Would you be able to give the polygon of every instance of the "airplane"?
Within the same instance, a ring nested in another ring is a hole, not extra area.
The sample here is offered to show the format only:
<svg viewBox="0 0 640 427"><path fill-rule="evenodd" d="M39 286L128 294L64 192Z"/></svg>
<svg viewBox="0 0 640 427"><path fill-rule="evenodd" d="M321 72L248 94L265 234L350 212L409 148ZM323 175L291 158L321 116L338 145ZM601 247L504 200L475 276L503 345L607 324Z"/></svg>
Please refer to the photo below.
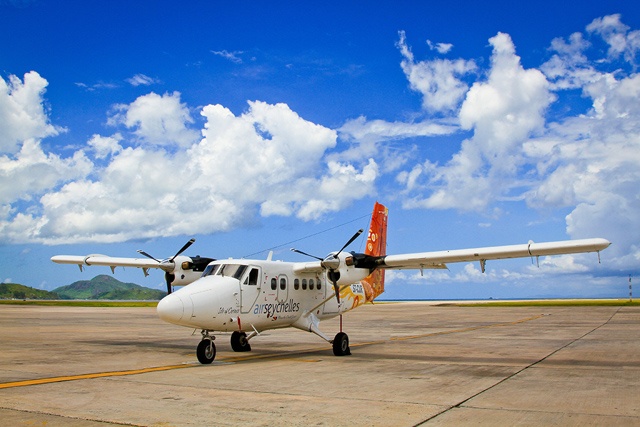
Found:
<svg viewBox="0 0 640 427"><path fill-rule="evenodd" d="M267 330L291 327L313 333L331 344L335 356L345 356L351 354L348 335L341 329L331 340L319 327L321 321L339 316L366 303L372 302L384 291L385 273L386 269L447 269L447 264L457 262L479 262L483 273L488 260L533 257L590 252L599 252L611 245L607 239L598 238L540 243L530 241L526 244L391 255L386 255L388 209L376 201L373 210L364 253L345 252L346 248L364 232L361 228L340 250L333 252L322 258L295 249L291 251L316 259L314 261L298 262L273 261L271 251L266 260L232 259L210 261L198 279L163 298L157 305L157 313L162 320L174 324L200 330L202 338L196 349L197 358L201 364L211 364L216 357L215 333L230 333L231 348L237 352L251 351L250 340ZM136 262L123 258L54 256L54 262L84 265L118 265L148 268L161 266ZM177 254L165 264L178 261ZM182 284L193 276L184 276Z"/></svg>
<svg viewBox="0 0 640 427"><path fill-rule="evenodd" d="M53 262L61 264L77 264L82 272L84 267L93 265L110 266L112 273L115 273L115 268L120 266L125 267L136 267L142 269L145 277L149 275L148 270L152 268L157 268L165 271L165 280L167 287L167 293L171 294L174 286L185 286L201 277L203 270L216 259L197 256L194 258L180 255L196 241L192 237L173 257L162 260L157 259L142 250L136 251L147 258L129 258L111 257L98 254L94 254L86 256L58 255L51 258Z"/></svg>

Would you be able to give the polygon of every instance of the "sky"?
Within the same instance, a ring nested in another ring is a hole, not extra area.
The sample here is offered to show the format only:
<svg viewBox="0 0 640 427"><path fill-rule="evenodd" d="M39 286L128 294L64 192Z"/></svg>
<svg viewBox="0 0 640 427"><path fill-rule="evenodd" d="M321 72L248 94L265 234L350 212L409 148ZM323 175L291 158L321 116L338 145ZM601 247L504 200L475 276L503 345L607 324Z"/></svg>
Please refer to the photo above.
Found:
<svg viewBox="0 0 640 427"><path fill-rule="evenodd" d="M375 200L389 207L388 253L393 254L597 237L607 238L613 244L599 256L592 254L488 262L484 275L477 264L450 265L449 271L389 271L385 299L539 298L546 297L629 297L629 282L640 270L640 4L632 1L448 2L388 1L236 2L0 0L0 199L0 280L48 290L110 272L106 266L84 269L51 263L50 256L61 254L136 257L140 248L160 259L172 256L191 236L197 241L184 255L264 258L271 249L276 260L305 261L304 256L290 252L291 246L321 256L340 248L358 228L366 228ZM119 268L113 276L123 281L164 290L163 273ZM348 248L363 251L363 236Z"/></svg>

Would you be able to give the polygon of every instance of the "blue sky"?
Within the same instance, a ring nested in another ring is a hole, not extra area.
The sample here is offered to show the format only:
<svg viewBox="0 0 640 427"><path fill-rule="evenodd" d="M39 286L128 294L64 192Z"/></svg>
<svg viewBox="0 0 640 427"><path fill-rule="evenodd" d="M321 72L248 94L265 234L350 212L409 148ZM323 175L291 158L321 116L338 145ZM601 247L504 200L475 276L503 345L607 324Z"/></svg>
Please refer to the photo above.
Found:
<svg viewBox="0 0 640 427"><path fill-rule="evenodd" d="M389 273L385 298L506 298L564 296L628 296L628 276L638 274L640 257L640 75L640 6L629 1L505 2L368 2L312 2L26 1L0 1L0 177L0 280L49 289L111 271L106 268L79 269L50 263L52 254L100 254L134 257L140 248L158 257L169 257L192 236L198 240L185 254L222 258L247 256L274 247L276 259L303 260L287 250L292 246L320 255L336 249L366 223L375 199L390 209L388 254L604 236L613 242L599 264L596 254L541 259L538 267L528 259L488 263L484 276L477 264L452 265L450 271ZM115 277L150 287L164 288L160 271L146 278L136 269L118 270Z"/></svg>

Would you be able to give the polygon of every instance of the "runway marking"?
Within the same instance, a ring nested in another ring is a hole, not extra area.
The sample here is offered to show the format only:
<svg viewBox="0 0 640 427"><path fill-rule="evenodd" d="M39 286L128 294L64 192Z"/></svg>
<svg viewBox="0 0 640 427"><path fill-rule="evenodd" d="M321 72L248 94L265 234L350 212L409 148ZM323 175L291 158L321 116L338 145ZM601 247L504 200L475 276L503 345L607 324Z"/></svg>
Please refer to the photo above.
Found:
<svg viewBox="0 0 640 427"><path fill-rule="evenodd" d="M198 365L182 364L180 365L173 365L157 367L146 368L134 370L118 371L94 373L65 376L42 378L27 380L4 383L0 383L0 389L27 386L45 384L86 379L102 378L107 377L118 376L135 375L145 373L185 368Z"/></svg>
<svg viewBox="0 0 640 427"><path fill-rule="evenodd" d="M162 366L132 370L105 372L94 373L24 380L4 383L0 383L0 389L46 384L69 381L131 375L135 375L147 373L202 366L194 363L190 364L186 364ZM490 328L514 325L535 320L545 316L546 315L543 314L514 321L475 326L465 328L398 337L391 337L389 341L403 341L471 331ZM325 350L318 348L303 350L288 354L259 354L230 357L224 357L215 361L214 364L228 364L242 361L277 358L288 359L301 362L320 362L317 359L307 360L296 358L300 355ZM377 340L366 342L354 343L349 346L353 347L367 346L385 343L388 340Z"/></svg>

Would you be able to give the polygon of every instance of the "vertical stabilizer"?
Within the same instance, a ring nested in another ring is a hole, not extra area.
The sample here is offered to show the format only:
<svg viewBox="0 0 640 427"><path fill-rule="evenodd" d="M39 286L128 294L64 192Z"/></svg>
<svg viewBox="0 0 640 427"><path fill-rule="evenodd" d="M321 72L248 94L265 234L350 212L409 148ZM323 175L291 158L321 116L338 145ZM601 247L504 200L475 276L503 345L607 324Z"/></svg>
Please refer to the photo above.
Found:
<svg viewBox="0 0 640 427"><path fill-rule="evenodd" d="M380 203L376 202L373 209L370 226L367 239L365 254L378 257L386 255L387 226L388 214L388 209ZM385 269L376 269L367 277L362 281L365 291L367 302L371 302L378 296L384 292Z"/></svg>

